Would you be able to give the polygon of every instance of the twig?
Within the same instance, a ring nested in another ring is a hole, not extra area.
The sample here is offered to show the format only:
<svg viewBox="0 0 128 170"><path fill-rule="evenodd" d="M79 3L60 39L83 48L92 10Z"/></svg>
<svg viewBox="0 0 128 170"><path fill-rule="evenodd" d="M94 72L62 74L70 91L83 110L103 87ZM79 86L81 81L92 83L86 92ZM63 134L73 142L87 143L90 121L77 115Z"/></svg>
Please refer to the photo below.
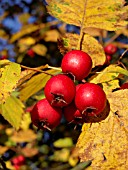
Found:
<svg viewBox="0 0 128 170"><path fill-rule="evenodd" d="M77 47L77 49L81 50L82 46L82 42L84 35L83 30L85 17L86 15L86 11L87 1L89 0L85 0L84 9L83 17L81 22L80 35Z"/></svg>
<svg viewBox="0 0 128 170"><path fill-rule="evenodd" d="M22 65L20 65L21 67L26 69L34 71L39 72L52 76L55 76L45 71L40 70L36 68L32 68Z"/></svg>
<svg viewBox="0 0 128 170"><path fill-rule="evenodd" d="M126 52L127 54L128 50L127 48L121 55L122 56L120 56L118 61L120 61L123 57L125 54Z"/></svg>

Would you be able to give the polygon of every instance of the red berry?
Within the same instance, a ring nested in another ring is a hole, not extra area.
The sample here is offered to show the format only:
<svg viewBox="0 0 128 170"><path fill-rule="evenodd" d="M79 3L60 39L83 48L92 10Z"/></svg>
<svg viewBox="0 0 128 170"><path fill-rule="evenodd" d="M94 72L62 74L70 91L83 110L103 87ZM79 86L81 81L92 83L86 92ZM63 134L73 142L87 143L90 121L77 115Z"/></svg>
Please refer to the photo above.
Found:
<svg viewBox="0 0 128 170"><path fill-rule="evenodd" d="M109 65L111 60L112 60L112 56L110 55L106 55L106 60L104 64L107 65Z"/></svg>
<svg viewBox="0 0 128 170"><path fill-rule="evenodd" d="M50 130L54 128L59 125L61 120L62 114L62 110L59 108L52 107L46 99L41 99L43 100L38 101L35 105L31 112L31 115L32 123L40 129L48 129Z"/></svg>
<svg viewBox="0 0 128 170"><path fill-rule="evenodd" d="M20 166L24 164L25 162L25 157L23 155L19 155L19 156L14 157L11 161L12 164L16 166Z"/></svg>
<svg viewBox="0 0 128 170"><path fill-rule="evenodd" d="M45 86L44 92L47 99L52 106L54 106L61 107L66 106L71 103L75 96L75 85L73 81L67 76L62 74L61 74L54 76L48 80Z"/></svg>
<svg viewBox="0 0 128 170"><path fill-rule="evenodd" d="M98 85L93 83L86 83L84 84L80 87L76 93L75 100L76 107L84 114L89 116L93 116L97 115L103 111L106 105L106 97L105 93L102 88Z"/></svg>
<svg viewBox="0 0 128 170"><path fill-rule="evenodd" d="M23 155L20 155L16 158L19 160L19 164L17 165L23 165L25 162L25 157Z"/></svg>
<svg viewBox="0 0 128 170"><path fill-rule="evenodd" d="M33 49L29 49L27 52L28 56L30 56L32 59L35 55L35 51L34 53Z"/></svg>
<svg viewBox="0 0 128 170"><path fill-rule="evenodd" d="M7 59L7 57L8 56L4 55L0 57L0 61L1 60Z"/></svg>
<svg viewBox="0 0 128 170"><path fill-rule="evenodd" d="M87 77L90 72L92 68L92 60L90 56L86 53L82 51L78 50L73 50L69 52L63 57L61 65L62 70L64 73L68 73L74 76L75 80L81 80Z"/></svg>
<svg viewBox="0 0 128 170"><path fill-rule="evenodd" d="M64 116L68 122L73 123L83 123L83 116L80 111L76 108L74 101L72 103L67 106L63 108L63 112Z"/></svg>
<svg viewBox="0 0 128 170"><path fill-rule="evenodd" d="M12 164L15 165L19 165L19 161L17 157L14 157L11 161Z"/></svg>
<svg viewBox="0 0 128 170"><path fill-rule="evenodd" d="M122 84L120 88L121 89L128 89L128 82L127 82L123 84Z"/></svg>
<svg viewBox="0 0 128 170"><path fill-rule="evenodd" d="M111 55L115 54L117 50L117 48L114 44L111 44L107 45L104 49L105 53Z"/></svg>
<svg viewBox="0 0 128 170"><path fill-rule="evenodd" d="M78 89L84 84L80 84L76 85L76 91L77 93Z"/></svg>

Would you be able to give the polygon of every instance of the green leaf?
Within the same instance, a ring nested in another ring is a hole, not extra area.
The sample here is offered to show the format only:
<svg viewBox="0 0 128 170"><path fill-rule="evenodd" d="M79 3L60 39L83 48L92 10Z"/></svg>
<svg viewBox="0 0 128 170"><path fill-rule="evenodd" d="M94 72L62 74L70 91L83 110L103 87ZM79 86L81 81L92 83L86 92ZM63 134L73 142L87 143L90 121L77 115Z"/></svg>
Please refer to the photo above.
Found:
<svg viewBox="0 0 128 170"><path fill-rule="evenodd" d="M103 0L87 0L89 1L81 0L78 1L74 0L57 0L59 1L53 0L47 0L48 4L47 8L48 8L49 13L60 20L61 20L66 23L71 24L78 26L80 26L82 25L83 30L86 28L90 27L103 29L111 31L114 31L119 29L127 25L127 21L126 21L128 17L127 12L128 14L128 6L124 6L124 1L122 0L107 0L109 1Z"/></svg>
<svg viewBox="0 0 128 170"><path fill-rule="evenodd" d="M61 139L59 139L53 143L54 146L58 148L72 147L73 145L73 143L72 138L68 137Z"/></svg>
<svg viewBox="0 0 128 170"><path fill-rule="evenodd" d="M5 103L0 105L0 112L5 119L14 127L17 129L21 126L20 125L22 119L22 115L24 112L23 107L24 109L24 106L22 102L17 98L11 95L12 96L10 96L7 98Z"/></svg>
<svg viewBox="0 0 128 170"><path fill-rule="evenodd" d="M0 103L6 102L5 101L6 99L15 88L18 81L20 77L21 69L20 65L15 63L10 62L9 63L7 59L6 61L1 63L2 68L0 68Z"/></svg>
<svg viewBox="0 0 128 170"><path fill-rule="evenodd" d="M33 95L39 91L43 88L44 88L44 87L46 83L49 79L51 76L44 73L40 73L40 74L34 76L28 81L26 83L22 88L20 91L20 95L19 96L22 101L26 101L29 97ZM52 74L57 74L58 72L58 70L50 70L48 71L47 72L47 73Z"/></svg>

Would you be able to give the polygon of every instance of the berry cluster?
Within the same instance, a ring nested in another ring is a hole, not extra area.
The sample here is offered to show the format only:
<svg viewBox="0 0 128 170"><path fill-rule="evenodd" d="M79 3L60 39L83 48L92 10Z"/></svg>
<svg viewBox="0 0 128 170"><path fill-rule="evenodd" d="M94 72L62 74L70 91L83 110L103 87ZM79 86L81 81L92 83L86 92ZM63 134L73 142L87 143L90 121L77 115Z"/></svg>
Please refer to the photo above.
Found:
<svg viewBox="0 0 128 170"><path fill-rule="evenodd" d="M104 47L104 50L106 54L106 59L105 64L108 65L109 65L111 60L112 60L112 55L114 55L117 51L117 47L113 44L108 44L108 45Z"/></svg>
<svg viewBox="0 0 128 170"><path fill-rule="evenodd" d="M102 88L98 85L93 83L80 83L76 85L76 79L78 83L79 82L83 82L81 81L88 76L92 68L92 61L90 56L86 53L82 51L78 50L72 50L65 55L62 60L61 66L62 70L63 73L61 74L56 75L50 78L47 82L44 89L45 98L37 102L33 108L31 112L31 117L33 124L39 128L40 129L48 129L50 130L54 128L59 125L63 114L68 122L73 122L77 124L80 123L84 123L85 121L85 116L97 116L105 109L106 103L106 97L105 93Z"/></svg>
<svg viewBox="0 0 128 170"><path fill-rule="evenodd" d="M19 155L17 156L13 158L12 158L11 162L15 169L15 170L19 170L21 166L25 164L25 157L23 155Z"/></svg>

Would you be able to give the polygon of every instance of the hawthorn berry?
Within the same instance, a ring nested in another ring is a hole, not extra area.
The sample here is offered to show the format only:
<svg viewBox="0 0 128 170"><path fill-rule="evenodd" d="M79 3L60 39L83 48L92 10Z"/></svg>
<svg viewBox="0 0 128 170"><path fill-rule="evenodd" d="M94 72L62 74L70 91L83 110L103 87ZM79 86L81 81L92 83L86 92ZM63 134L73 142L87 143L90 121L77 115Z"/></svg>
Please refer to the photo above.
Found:
<svg viewBox="0 0 128 170"><path fill-rule="evenodd" d="M61 109L56 107L56 108L51 106L47 100L46 98L45 98L41 100L36 103L33 108L31 112L30 111L31 119L33 124L40 129L46 129L50 130L54 128L59 125L62 117L62 111Z"/></svg>
<svg viewBox="0 0 128 170"><path fill-rule="evenodd" d="M35 56L35 51L34 53L33 49L29 49L27 52L28 56L32 58Z"/></svg>
<svg viewBox="0 0 128 170"><path fill-rule="evenodd" d="M61 107L66 106L71 103L75 96L75 92L76 90L74 82L67 76L62 74L58 74L58 75L51 77L47 82L44 89L44 93L46 97L46 98L52 106Z"/></svg>
<svg viewBox="0 0 128 170"><path fill-rule="evenodd" d="M67 73L72 75L75 79L75 80L79 80L79 81L87 77L90 72L92 68L92 60L90 56L86 53L80 50L73 50L69 52L65 55L64 56L62 60L61 66L62 70L63 73Z"/></svg>
<svg viewBox="0 0 128 170"><path fill-rule="evenodd" d="M23 155L19 155L15 157L11 160L12 165L15 165L20 166L24 164L25 164L25 157Z"/></svg>
<svg viewBox="0 0 128 170"><path fill-rule="evenodd" d="M7 56L6 55L2 55L1 57L0 55L0 60L8 59L7 58Z"/></svg>
<svg viewBox="0 0 128 170"><path fill-rule="evenodd" d="M106 60L104 64L107 65L109 65L111 60L112 60L112 56L110 55L106 55Z"/></svg>
<svg viewBox="0 0 128 170"><path fill-rule="evenodd" d="M90 116L95 116L99 114L105 109L106 103L106 95L102 88L98 85L93 83L86 83L84 84L77 90L75 98L75 102L76 106L82 113L83 114Z"/></svg>
<svg viewBox="0 0 128 170"><path fill-rule="evenodd" d="M79 123L83 123L84 121L83 120L83 116L81 112L76 108L75 103L74 101L67 106L63 108L63 113L66 120L70 123L75 123L75 124Z"/></svg>
<svg viewBox="0 0 128 170"><path fill-rule="evenodd" d="M123 84L122 84L120 88L121 89L128 89L128 82L127 82Z"/></svg>
<svg viewBox="0 0 128 170"><path fill-rule="evenodd" d="M110 44L105 47L104 48L105 53L109 55L112 55L116 53L117 49L117 48L114 44Z"/></svg>

